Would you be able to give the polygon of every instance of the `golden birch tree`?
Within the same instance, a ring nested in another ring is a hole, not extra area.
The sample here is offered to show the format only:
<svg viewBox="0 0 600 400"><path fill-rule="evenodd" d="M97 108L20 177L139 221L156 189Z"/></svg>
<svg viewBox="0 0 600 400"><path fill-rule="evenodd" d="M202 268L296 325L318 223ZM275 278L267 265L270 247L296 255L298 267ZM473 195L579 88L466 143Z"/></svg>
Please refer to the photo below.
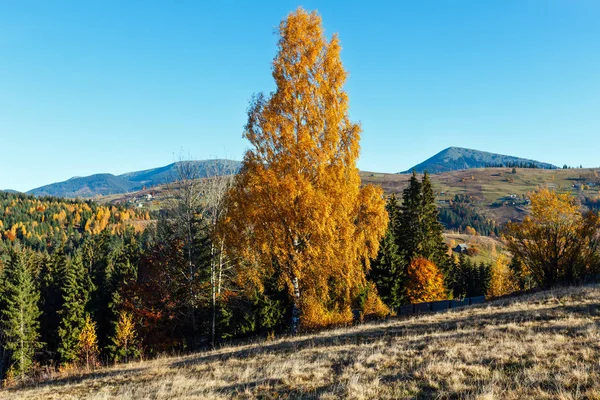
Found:
<svg viewBox="0 0 600 400"><path fill-rule="evenodd" d="M529 195L531 202L531 215L526 217L522 222L512 222L507 224L507 228L505 232L508 243L508 248L515 257L525 264L538 285L545 287L551 287L557 284L567 284L581 282L596 274L600 266L600 218L597 213L591 212L582 214L576 201L570 194L559 194L546 188L542 188L538 191Z"/></svg>
<svg viewBox="0 0 600 400"><path fill-rule="evenodd" d="M96 330L96 323L91 318L89 314L87 314L83 328L79 335L79 358L82 363L85 359L86 370L90 370L90 366L95 367L98 361L99 350L98 345L98 340Z"/></svg>
<svg viewBox="0 0 600 400"><path fill-rule="evenodd" d="M360 287L365 285L365 270L369 268L369 260L376 256L380 240L388 224L381 189L370 186L361 187L356 162L359 153L360 125L350 121L348 114L348 97L343 88L347 75L340 60L340 43L336 34L327 42L319 15L299 8L282 21L279 27L278 52L273 62L273 75L277 89L268 96L261 94L255 96L250 105L244 135L251 145L244 158L242 169L229 196L228 239L237 256L245 261L239 275L244 281L260 288L262 276L276 276L281 287L286 287L293 299L295 307L292 330L296 330L299 314L304 328L327 325L352 320L351 304Z"/></svg>

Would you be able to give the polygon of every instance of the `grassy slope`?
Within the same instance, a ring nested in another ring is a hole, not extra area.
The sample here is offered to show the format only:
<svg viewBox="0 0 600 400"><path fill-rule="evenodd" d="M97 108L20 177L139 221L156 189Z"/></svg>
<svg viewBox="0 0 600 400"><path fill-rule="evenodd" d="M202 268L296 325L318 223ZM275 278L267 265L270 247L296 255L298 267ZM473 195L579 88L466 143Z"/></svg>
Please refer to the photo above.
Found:
<svg viewBox="0 0 600 400"><path fill-rule="evenodd" d="M105 399L238 398L357 398L471 398L494 399L543 398L600 398L600 285L579 288L561 289L449 312L323 332L316 334L222 348L218 350L176 358L166 358L112 367L86 375L59 378L30 387L4 390L0 397L21 399L38 398L66 399L71 398Z"/></svg>
<svg viewBox="0 0 600 400"><path fill-rule="evenodd" d="M600 175L600 169L565 169L553 170L531 169L518 169L516 174L511 173L512 168L480 168L475 169L456 171L432 175L432 181L438 200L452 200L458 194L469 195L480 200L480 213L500 223L521 218L525 215L526 211L522 206L513 206L491 207L492 203L512 194L519 196L535 190L541 186L547 186L561 192L570 192L577 195L580 190L573 188L573 184L579 183L578 179L583 178L585 182L600 182L600 178L595 176L594 172ZM386 193L399 193L407 185L410 175L390 174L366 172L361 172L362 183L372 183L382 186ZM582 192L588 197L597 198L600 194L600 186L596 186Z"/></svg>
<svg viewBox="0 0 600 400"><path fill-rule="evenodd" d="M516 174L511 174L511 168L482 168L459 171L455 171L432 175L433 186L439 200L452 200L457 193L472 196L482 201L477 205L481 214L499 223L521 219L526 213L526 208L519 206L490 207L492 203L512 194L520 196L535 190L541 186L548 186L563 192L570 191L576 194L580 192L572 187L576 180L583 177L588 181L600 182L600 178L594 176L594 171L600 175L600 169L576 169L564 170L518 169ZM406 174L392 174L361 171L360 175L363 183L380 185L386 193L400 193L407 185L410 175ZM165 186L161 185L141 191L94 198L101 203L124 202L135 197L139 197L151 193L155 198L152 202L143 206L155 210L161 208L167 193ZM600 196L600 185L584 191L586 197L595 198Z"/></svg>

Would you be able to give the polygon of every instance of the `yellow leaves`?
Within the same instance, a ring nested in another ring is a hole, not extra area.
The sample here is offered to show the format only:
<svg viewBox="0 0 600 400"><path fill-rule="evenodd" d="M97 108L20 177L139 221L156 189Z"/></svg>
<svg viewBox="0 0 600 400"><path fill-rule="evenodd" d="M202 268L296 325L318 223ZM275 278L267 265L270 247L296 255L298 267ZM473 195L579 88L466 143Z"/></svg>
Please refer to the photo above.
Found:
<svg viewBox="0 0 600 400"><path fill-rule="evenodd" d="M427 259L419 257L413 260L408 267L407 274L408 281L406 287L407 295L411 303L419 303L447 299L447 292L444 283L443 276L435 264Z"/></svg>
<svg viewBox="0 0 600 400"><path fill-rule="evenodd" d="M61 209L59 213L53 214L52 219L57 222L61 224L63 224L66 219L67 219L67 215L65 209Z"/></svg>
<svg viewBox="0 0 600 400"><path fill-rule="evenodd" d="M570 218L576 218L580 217L579 208L574 198L569 193L559 194L546 188L543 188L538 191L530 194L529 197L531 201L532 219L538 222L549 223L560 223Z"/></svg>
<svg viewBox="0 0 600 400"><path fill-rule="evenodd" d="M127 361L129 354L135 343L136 337L136 333L134 324L132 314L124 311L119 312L119 319L116 326L115 335L112 340L117 350L117 359L123 358Z"/></svg>
<svg viewBox="0 0 600 400"><path fill-rule="evenodd" d="M501 254L497 259L495 263L492 264L490 281L487 293L487 297L490 298L503 296L519 290L517 282L513 272L509 267L507 258Z"/></svg>
<svg viewBox="0 0 600 400"><path fill-rule="evenodd" d="M79 335L79 341L78 345L79 351L79 357L81 361L85 361L86 367L95 366L99 352L97 335L96 332L96 324L87 313L84 325Z"/></svg>
<svg viewBox="0 0 600 400"><path fill-rule="evenodd" d="M363 306L362 315L365 317L369 317L384 318L390 315L390 309L385 305L381 299L377 294L377 290L375 286L372 282L367 283L369 286L366 298Z"/></svg>
<svg viewBox="0 0 600 400"><path fill-rule="evenodd" d="M115 343L122 347L126 348L134 340L136 335L132 315L129 313L122 311L119 314L119 320L116 327L115 339Z"/></svg>
<svg viewBox="0 0 600 400"><path fill-rule="evenodd" d="M348 98L343 89L346 74L339 58L340 45L337 36L327 43L319 15L298 9L280 23L278 53L273 62L273 75L278 89L271 96L257 95L250 106L244 135L253 147L245 155L242 170L230 192L226 233L230 248L240 261L240 274L245 282L260 288L262 279L273 274L293 293L293 278L299 279L303 326L310 327L327 325L351 320L350 302L365 281L364 274L371 258L376 256L380 239L388 226L382 190L371 185L361 189L356 162L359 152L360 126L350 121L348 115Z"/></svg>

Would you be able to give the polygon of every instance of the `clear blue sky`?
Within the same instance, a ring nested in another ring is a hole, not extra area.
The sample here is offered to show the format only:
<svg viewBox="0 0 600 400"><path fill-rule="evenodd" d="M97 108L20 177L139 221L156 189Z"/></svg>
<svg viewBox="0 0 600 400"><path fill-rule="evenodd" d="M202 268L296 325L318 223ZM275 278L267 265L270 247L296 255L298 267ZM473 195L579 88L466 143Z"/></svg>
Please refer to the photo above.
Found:
<svg viewBox="0 0 600 400"><path fill-rule="evenodd" d="M342 59L350 75L346 87L350 97L352 119L363 122L361 169L397 173L452 145L531 158L558 164L600 166L600 2L596 0L398 1L381 2L315 1L145 1L54 1L0 0L0 188L24 190L76 176L105 172L116 174L170 164L181 150L197 158L222 157L241 159L248 144L241 136L251 93L274 89L269 67L276 50L275 28L281 19L298 6L320 11L328 35L338 31L343 45Z"/></svg>

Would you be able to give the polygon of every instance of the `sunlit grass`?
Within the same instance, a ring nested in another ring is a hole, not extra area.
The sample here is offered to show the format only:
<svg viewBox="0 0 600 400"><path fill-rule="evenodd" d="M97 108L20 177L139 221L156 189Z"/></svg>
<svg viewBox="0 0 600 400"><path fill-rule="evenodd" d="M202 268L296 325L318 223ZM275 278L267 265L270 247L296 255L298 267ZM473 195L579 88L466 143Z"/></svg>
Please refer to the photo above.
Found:
<svg viewBox="0 0 600 400"><path fill-rule="evenodd" d="M4 389L0 398L37 399L58 399L81 398L91 399L252 398L350 398L361 399L384 398L458 398L503 399L540 398L600 398L600 285L561 289L449 312L333 330L299 337L288 337L223 348L193 355L119 365L92 373L53 379L23 388Z"/></svg>

